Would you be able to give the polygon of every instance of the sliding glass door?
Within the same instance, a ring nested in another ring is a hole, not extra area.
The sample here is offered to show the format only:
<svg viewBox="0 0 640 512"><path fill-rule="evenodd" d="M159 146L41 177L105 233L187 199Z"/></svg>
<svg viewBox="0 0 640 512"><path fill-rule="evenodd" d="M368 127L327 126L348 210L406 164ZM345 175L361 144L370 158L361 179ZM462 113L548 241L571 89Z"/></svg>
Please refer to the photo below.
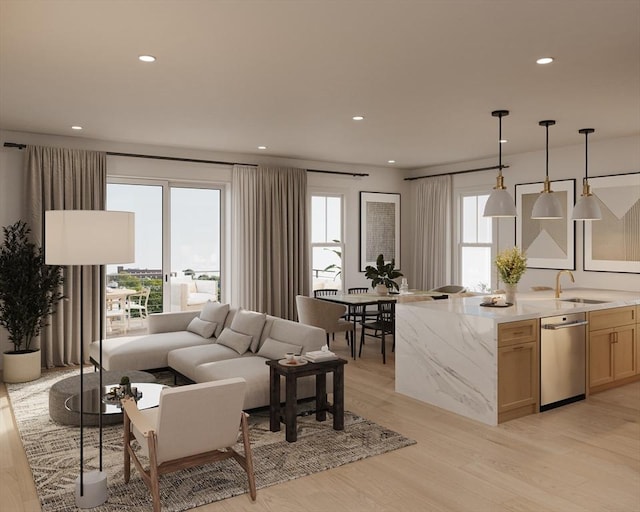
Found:
<svg viewBox="0 0 640 512"><path fill-rule="evenodd" d="M220 279L222 270L221 229L222 196L220 188L163 181L121 179L109 181L107 188L107 210L133 211L135 215L136 253L135 262L125 265L107 265L107 333L116 335L138 328L146 328L145 319L129 310L129 303L145 301L147 313L168 311L201 309L203 303L210 299L220 299L222 289ZM108 298L124 296L117 304ZM148 298L144 295L148 288Z"/></svg>

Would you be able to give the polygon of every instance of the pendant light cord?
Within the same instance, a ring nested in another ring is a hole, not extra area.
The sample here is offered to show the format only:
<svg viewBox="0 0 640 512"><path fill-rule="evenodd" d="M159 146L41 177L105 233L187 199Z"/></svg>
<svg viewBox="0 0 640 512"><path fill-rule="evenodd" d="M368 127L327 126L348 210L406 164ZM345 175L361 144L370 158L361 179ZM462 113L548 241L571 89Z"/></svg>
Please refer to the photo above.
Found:
<svg viewBox="0 0 640 512"><path fill-rule="evenodd" d="M588 180L588 136L589 132L585 130L585 182L589 181Z"/></svg>
<svg viewBox="0 0 640 512"><path fill-rule="evenodd" d="M549 134L548 130L549 126L547 123L546 128L546 177L548 180L549 172L548 174L549 166Z"/></svg>
<svg viewBox="0 0 640 512"><path fill-rule="evenodd" d="M502 123L502 115L500 115L499 118L499 174L502 175Z"/></svg>

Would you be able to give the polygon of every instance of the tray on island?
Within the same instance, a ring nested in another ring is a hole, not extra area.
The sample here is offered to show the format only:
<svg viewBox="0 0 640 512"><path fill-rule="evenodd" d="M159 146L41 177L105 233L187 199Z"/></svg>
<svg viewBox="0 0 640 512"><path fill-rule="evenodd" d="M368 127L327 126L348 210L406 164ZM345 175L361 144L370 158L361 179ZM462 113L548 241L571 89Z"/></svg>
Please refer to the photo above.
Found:
<svg viewBox="0 0 640 512"><path fill-rule="evenodd" d="M485 307L489 307L500 308L509 307L513 305L513 303L510 303L508 302L504 304L486 303L482 303L479 305Z"/></svg>

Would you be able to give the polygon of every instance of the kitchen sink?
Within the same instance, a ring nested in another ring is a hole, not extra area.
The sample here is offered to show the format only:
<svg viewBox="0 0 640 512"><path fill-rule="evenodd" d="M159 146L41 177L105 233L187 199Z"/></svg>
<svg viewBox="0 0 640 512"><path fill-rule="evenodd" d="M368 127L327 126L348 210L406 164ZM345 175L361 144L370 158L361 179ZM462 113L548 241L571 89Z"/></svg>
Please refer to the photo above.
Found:
<svg viewBox="0 0 640 512"><path fill-rule="evenodd" d="M584 298L569 298L565 299L561 299L562 301L569 302L587 304L600 304L610 302L610 301L592 299Z"/></svg>

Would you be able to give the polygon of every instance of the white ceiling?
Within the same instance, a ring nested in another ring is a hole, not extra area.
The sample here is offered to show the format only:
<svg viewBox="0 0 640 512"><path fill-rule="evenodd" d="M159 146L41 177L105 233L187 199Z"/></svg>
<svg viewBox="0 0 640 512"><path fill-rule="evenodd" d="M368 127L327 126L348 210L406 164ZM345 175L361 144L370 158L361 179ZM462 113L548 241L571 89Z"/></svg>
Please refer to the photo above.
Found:
<svg viewBox="0 0 640 512"><path fill-rule="evenodd" d="M388 165L386 160L395 159L399 168L416 168L496 156L498 123L491 110L508 109L512 114L504 119L505 155L543 149L545 134L538 121L553 118L558 124L548 129L551 147L583 143L578 128L595 127L591 140L640 134L640 0L341 0L293 1L218 0L0 0L0 129L61 135L78 135L69 128L76 123L84 127L79 136L98 139L370 165ZM552 65L538 66L534 60L547 54L557 59ZM143 64L136 59L141 53L157 56L157 63ZM350 119L355 113L366 116L361 123Z"/></svg>

